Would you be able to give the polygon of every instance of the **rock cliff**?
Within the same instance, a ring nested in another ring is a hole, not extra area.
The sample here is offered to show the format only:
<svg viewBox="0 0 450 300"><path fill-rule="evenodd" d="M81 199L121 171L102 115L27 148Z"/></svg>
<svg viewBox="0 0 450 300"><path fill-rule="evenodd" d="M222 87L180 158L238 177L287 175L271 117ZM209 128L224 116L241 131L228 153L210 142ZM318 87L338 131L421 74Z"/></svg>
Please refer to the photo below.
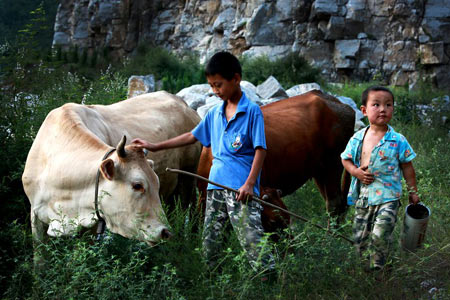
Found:
<svg viewBox="0 0 450 300"><path fill-rule="evenodd" d="M450 1L446 0L236 0L182 0L174 1L152 0L64 0L59 7L55 24L54 44L67 48L75 45L90 52L107 48L114 57L119 58L129 55L141 43L148 43L176 51L196 51L203 61L219 50L228 50L237 55L243 54L253 56L265 54L273 59L293 51L304 57L313 65L321 69L325 78L334 81L338 81L349 78L367 80L375 77L395 85L414 85L420 77L429 78L439 88L450 89Z"/></svg>

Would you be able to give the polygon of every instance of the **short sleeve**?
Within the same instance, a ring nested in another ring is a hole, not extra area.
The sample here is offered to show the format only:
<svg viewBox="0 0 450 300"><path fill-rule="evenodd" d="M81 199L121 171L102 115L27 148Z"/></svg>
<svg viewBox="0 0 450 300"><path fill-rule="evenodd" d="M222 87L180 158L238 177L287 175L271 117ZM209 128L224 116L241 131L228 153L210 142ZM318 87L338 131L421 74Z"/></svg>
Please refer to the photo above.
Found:
<svg viewBox="0 0 450 300"><path fill-rule="evenodd" d="M204 118L200 122L191 132L194 136L202 145L206 147L210 147L211 143L211 125L210 127L211 114L208 112Z"/></svg>
<svg viewBox="0 0 450 300"><path fill-rule="evenodd" d="M415 153L410 145L404 136L400 135L399 148L399 162L402 163L406 163L411 161L416 157L416 153Z"/></svg>
<svg viewBox="0 0 450 300"><path fill-rule="evenodd" d="M352 137L347 144L346 148L345 148L344 152L341 153L341 159L348 160L352 160L353 162L353 152L352 150L354 149L355 139L356 138Z"/></svg>
<svg viewBox="0 0 450 300"><path fill-rule="evenodd" d="M252 126L252 136L253 148L256 149L257 147L261 147L265 149L267 149L266 143L265 132L264 123L264 119L261 111L259 109L255 114L255 115Z"/></svg>

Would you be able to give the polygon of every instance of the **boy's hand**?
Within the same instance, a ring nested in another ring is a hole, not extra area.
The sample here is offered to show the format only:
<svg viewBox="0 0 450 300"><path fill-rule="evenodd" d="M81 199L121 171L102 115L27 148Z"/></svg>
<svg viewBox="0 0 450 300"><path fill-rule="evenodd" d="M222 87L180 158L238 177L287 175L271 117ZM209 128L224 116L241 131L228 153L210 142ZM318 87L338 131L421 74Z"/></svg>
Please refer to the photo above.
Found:
<svg viewBox="0 0 450 300"><path fill-rule="evenodd" d="M420 199L418 195L414 192L410 192L409 195L409 203L413 204L414 205L418 204L420 201Z"/></svg>
<svg viewBox="0 0 450 300"><path fill-rule="evenodd" d="M132 140L131 143L139 147L148 149L150 151L157 151L156 145L148 142L144 140L139 138L136 138Z"/></svg>
<svg viewBox="0 0 450 300"><path fill-rule="evenodd" d="M245 184L239 189L239 193L237 196L236 201L241 202L247 203L248 201L252 199L253 193L253 186L252 186Z"/></svg>
<svg viewBox="0 0 450 300"><path fill-rule="evenodd" d="M363 184L368 185L372 183L375 179L373 174L367 171L368 167L369 166L361 166L355 170L353 176L354 176L360 180Z"/></svg>

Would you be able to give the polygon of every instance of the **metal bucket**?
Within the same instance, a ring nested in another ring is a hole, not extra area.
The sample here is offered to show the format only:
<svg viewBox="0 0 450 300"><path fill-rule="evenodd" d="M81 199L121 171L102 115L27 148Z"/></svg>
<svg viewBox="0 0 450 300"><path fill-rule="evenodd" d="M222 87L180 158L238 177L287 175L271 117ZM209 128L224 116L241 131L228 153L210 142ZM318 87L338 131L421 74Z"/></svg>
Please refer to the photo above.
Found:
<svg viewBox="0 0 450 300"><path fill-rule="evenodd" d="M406 207L405 211L402 236L401 243L403 248L412 251L422 246L425 238L425 234L429 218L431 214L430 209L426 206L420 203L415 205L410 204Z"/></svg>

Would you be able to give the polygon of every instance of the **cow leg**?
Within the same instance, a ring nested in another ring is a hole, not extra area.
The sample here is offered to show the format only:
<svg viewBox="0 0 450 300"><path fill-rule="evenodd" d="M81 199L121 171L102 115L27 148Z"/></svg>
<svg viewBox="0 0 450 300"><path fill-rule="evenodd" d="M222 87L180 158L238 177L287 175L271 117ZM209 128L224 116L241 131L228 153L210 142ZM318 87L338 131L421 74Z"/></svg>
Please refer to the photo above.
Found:
<svg viewBox="0 0 450 300"><path fill-rule="evenodd" d="M45 234L46 230L46 224L41 221L35 214L31 209L31 224L33 244L33 258L35 271L39 271L43 268L45 261L45 254L44 247L40 247L41 244L45 244L45 240L46 238Z"/></svg>
<svg viewBox="0 0 450 300"><path fill-rule="evenodd" d="M322 172L323 176L314 178L315 182L319 189L321 194L324 198L326 202L326 208L331 217L338 217L338 223L340 223L344 220L347 207L346 201L344 197L342 197L341 184L341 180L343 169L338 167Z"/></svg>

